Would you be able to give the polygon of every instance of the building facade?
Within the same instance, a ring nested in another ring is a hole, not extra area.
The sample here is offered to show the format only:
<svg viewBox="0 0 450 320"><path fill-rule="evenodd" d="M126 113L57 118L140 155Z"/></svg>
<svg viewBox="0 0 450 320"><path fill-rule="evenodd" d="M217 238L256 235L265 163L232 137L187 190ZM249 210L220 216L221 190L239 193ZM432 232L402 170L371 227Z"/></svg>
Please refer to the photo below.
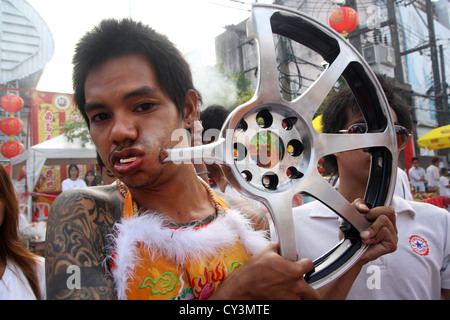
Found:
<svg viewBox="0 0 450 320"><path fill-rule="evenodd" d="M358 26L346 38L358 50L376 73L386 75L398 93L402 95L410 106L413 119L416 125L413 135L414 142L432 129L449 123L448 92L447 80L450 73L450 55L449 2L442 0L435 2L429 0L423 1L350 0L344 1L287 0L274 2L304 13L328 25L328 18L333 11L342 6L352 7L358 12ZM285 98L292 99L304 92L323 70L322 58L307 48L298 45L288 39L278 37L273 37L277 51L284 50L284 58L280 58L279 64L280 76L280 90ZM218 63L229 72L240 70L245 72L247 78L252 81L254 89L257 78L257 44L246 37L246 20L236 25L227 26L225 32L216 38L216 55ZM415 142L414 149L415 155L424 157L422 162L426 165L432 155L439 154L447 166L450 161L448 149L433 151L419 148ZM433 21L431 30L429 21Z"/></svg>
<svg viewBox="0 0 450 320"><path fill-rule="evenodd" d="M22 132L14 138L19 141L27 147L27 134L29 111L29 101L31 92L36 88L40 77L45 66L52 57L54 50L54 43L52 35L46 23L29 3L24 0L0 0L0 97L5 95L12 94L19 95L24 101L24 106L21 111L16 113L15 116L21 119L24 124ZM0 132L0 146L11 138ZM0 121L10 116L0 108ZM9 161L4 156L0 154L0 162L6 163Z"/></svg>

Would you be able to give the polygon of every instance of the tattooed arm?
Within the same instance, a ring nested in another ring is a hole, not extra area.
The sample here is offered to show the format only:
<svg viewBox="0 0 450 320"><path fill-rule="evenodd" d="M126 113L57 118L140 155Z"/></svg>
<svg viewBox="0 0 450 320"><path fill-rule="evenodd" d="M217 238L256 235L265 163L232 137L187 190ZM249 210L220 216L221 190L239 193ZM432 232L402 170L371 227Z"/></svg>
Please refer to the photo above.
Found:
<svg viewBox="0 0 450 320"><path fill-rule="evenodd" d="M115 299L114 284L103 262L106 258L105 249L111 245L107 243L107 236L111 234L114 223L121 217L123 205L117 195L117 187L113 186L98 187L78 189L70 189L59 196L54 202L51 208L47 225L46 246L46 282L48 299Z"/></svg>

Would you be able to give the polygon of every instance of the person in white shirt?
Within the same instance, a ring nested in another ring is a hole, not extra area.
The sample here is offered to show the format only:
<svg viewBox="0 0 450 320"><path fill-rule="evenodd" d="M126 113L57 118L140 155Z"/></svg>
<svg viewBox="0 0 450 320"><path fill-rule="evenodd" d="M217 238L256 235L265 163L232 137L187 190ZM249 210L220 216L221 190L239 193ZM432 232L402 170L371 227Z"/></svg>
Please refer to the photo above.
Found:
<svg viewBox="0 0 450 320"><path fill-rule="evenodd" d="M419 159L417 157L413 157L412 160L412 165L413 165L409 170L408 172L412 187L413 187L416 193L421 192L426 192L426 185L427 181L426 176L426 172L420 165Z"/></svg>
<svg viewBox="0 0 450 320"><path fill-rule="evenodd" d="M19 235L19 206L14 187L10 179L3 166L0 164L0 300L40 300L46 298L46 294L44 262L44 258L31 253L21 242Z"/></svg>
<svg viewBox="0 0 450 320"><path fill-rule="evenodd" d="M397 174L396 185L394 190L394 194L399 196L407 200L413 200L413 198L411 190L411 186L407 175L405 171L398 167L397 170Z"/></svg>
<svg viewBox="0 0 450 320"><path fill-rule="evenodd" d="M347 297L348 300L440 300L441 296L449 300L450 278L449 258L450 239L449 234L450 214L443 209L426 203L405 200L398 196L394 196L391 204L395 210L397 218L398 240L397 250L393 253L383 256L363 266ZM300 257L314 259L333 247L339 240L338 231L341 220L335 213L318 201L313 202L294 208L294 224L296 232L296 242Z"/></svg>
<svg viewBox="0 0 450 320"><path fill-rule="evenodd" d="M439 180L440 176L439 171L440 157L436 156L432 158L431 165L426 169L428 180L428 188L429 188L428 192L435 192L440 195L439 186Z"/></svg>
<svg viewBox="0 0 450 320"><path fill-rule="evenodd" d="M69 189L74 188L78 188L87 187L86 182L82 179L79 178L79 169L77 165L73 164L70 164L68 170L68 174L69 178L65 179L62 183L62 190L63 192Z"/></svg>
<svg viewBox="0 0 450 320"><path fill-rule="evenodd" d="M397 250L368 263L362 267L346 299L437 299L450 299L450 216L446 210L426 203L410 201L394 196L391 205L395 209L398 234L398 243ZM296 243L300 258L315 259L330 249L338 242L341 219L332 211L318 200L293 209ZM364 198L371 158L362 150L354 150L335 154L340 178L338 192L350 202L358 198ZM324 133L334 133L339 132L364 119L358 108L350 90L344 89L330 98L323 112L322 123ZM394 120L408 128L413 126L407 106L392 93L388 86L383 84Z"/></svg>
<svg viewBox="0 0 450 320"><path fill-rule="evenodd" d="M441 173L440 180L440 192L442 196L450 197L450 183L448 175L448 169L446 168L441 168L440 173Z"/></svg>

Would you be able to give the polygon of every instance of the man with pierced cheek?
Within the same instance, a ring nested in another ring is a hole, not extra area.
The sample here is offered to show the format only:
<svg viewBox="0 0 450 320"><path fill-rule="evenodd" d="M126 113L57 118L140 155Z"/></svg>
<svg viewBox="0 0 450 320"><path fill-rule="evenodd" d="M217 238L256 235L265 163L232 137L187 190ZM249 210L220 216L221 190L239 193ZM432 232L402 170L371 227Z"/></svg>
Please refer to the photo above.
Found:
<svg viewBox="0 0 450 320"><path fill-rule="evenodd" d="M303 276L313 268L312 260L289 261L278 254L278 244L268 241L268 224L262 209L250 207L244 200L225 196L218 197L204 181L198 178L192 163L164 163L165 150L181 146L174 136L191 128L197 117L199 95L193 85L190 69L182 55L168 39L147 26L129 19L119 20L109 19L103 21L80 40L75 50L73 79L75 101L88 125L90 134L102 160L118 179L116 184L82 189L72 189L60 195L53 203L48 222L46 244L46 265L47 297L54 299L306 299L330 298L329 292L315 290L306 283ZM68 268L74 265L79 267L79 286L68 286ZM352 275L338 279L347 286L355 279ZM377 238L378 230L372 229L366 231L369 238ZM336 297L345 297L345 290L330 292ZM391 221L383 220L388 227ZM181 141L189 141L183 135Z"/></svg>

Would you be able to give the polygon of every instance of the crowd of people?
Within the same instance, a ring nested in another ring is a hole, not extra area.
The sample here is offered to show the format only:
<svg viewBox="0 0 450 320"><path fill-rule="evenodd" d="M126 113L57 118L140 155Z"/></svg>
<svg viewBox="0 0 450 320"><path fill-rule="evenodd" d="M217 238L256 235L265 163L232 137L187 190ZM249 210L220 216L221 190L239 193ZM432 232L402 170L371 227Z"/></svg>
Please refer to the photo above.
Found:
<svg viewBox="0 0 450 320"><path fill-rule="evenodd" d="M80 173L80 169L78 165L74 164L70 164L68 167L68 178L63 180L61 186L61 191L63 192L69 189L74 188L92 187L95 186L109 184L113 183L116 179L109 169L105 167L104 163L97 154L97 159L96 170L87 170L83 179L79 177Z"/></svg>
<svg viewBox="0 0 450 320"><path fill-rule="evenodd" d="M81 39L75 49L73 79L75 101L89 128L90 134L98 152L98 163L104 184L92 188L94 172L87 172L84 180L80 178L77 165L68 167L68 179L63 182L64 192L53 201L47 224L44 277L44 260L26 251L17 239L18 203L12 184L0 166L0 298L37 299L344 299L450 299L450 217L447 211L425 203L419 203L394 196L391 206L368 207L363 200L370 162L367 152L360 150L339 153L332 156L337 165L339 174L338 192L373 224L358 234L363 242L370 245L361 258L346 273L323 288L315 289L305 281L305 275L315 269L312 260L339 240L341 219L318 201L296 206L293 210L297 249L301 255L298 261L287 260L279 254L276 234L264 207L240 196L228 182L219 165L164 162L169 148L180 147L179 141L173 141L171 133L181 129L197 135L200 120L203 127L219 129L228 113L219 106L210 106L200 113L200 94L194 87L190 68L182 55L166 37L147 26L129 19L106 19ZM324 133L353 134L352 126L366 124L348 88L330 98L323 112ZM402 101L387 85L383 84L395 120L399 150L405 146L412 123ZM69 268L79 267L81 282L68 286ZM379 271L377 280L369 286L374 270ZM199 143L210 143L203 135ZM428 187L434 186L428 179Z"/></svg>
<svg viewBox="0 0 450 320"><path fill-rule="evenodd" d="M413 166L409 169L408 173L410 178L412 189L413 187L414 192L421 192L436 193L437 195L450 196L450 189L448 173L448 169L444 167L440 168L440 157L436 156L432 158L431 163L426 170L420 166L420 162L417 157L413 157L411 160Z"/></svg>

